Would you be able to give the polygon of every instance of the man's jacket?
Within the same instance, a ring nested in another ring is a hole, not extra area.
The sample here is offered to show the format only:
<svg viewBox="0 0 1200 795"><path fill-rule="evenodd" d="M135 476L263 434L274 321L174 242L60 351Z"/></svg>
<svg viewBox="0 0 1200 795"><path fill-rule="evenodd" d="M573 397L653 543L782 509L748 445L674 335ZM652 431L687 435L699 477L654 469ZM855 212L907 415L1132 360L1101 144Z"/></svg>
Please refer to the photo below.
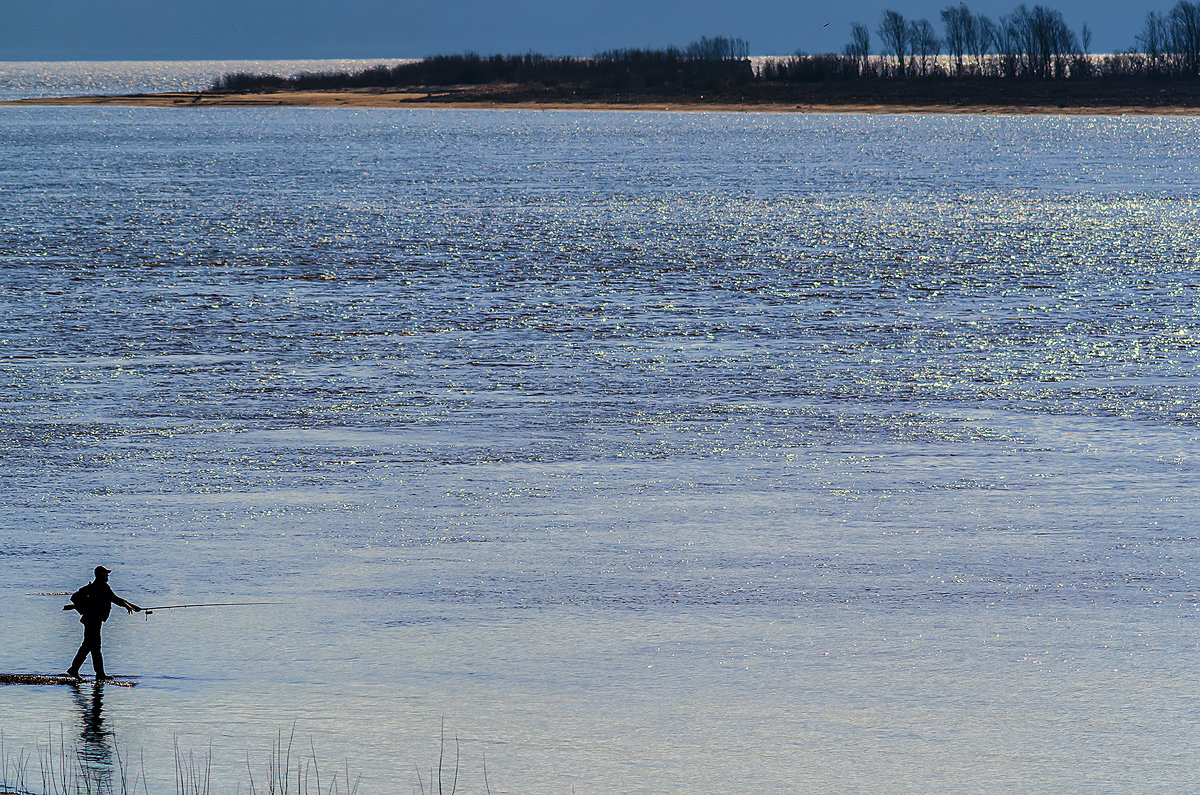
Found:
<svg viewBox="0 0 1200 795"><path fill-rule="evenodd" d="M124 605L124 601L118 597L107 583L98 583L93 581L83 587L71 596L71 601L75 608L81 615L80 623L101 623L107 621L113 604Z"/></svg>

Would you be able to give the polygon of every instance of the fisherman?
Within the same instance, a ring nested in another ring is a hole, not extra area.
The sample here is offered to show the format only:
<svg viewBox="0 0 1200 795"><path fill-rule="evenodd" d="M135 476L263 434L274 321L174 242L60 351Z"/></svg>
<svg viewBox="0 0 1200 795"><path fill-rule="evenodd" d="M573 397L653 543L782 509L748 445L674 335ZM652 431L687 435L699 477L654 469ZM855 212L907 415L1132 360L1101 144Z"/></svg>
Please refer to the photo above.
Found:
<svg viewBox="0 0 1200 795"><path fill-rule="evenodd" d="M108 678L104 671L101 647L101 626L109 617L112 604L124 607L129 613L140 612L142 608L117 596L108 584L110 570L103 566L97 566L94 571L95 579L71 596L71 605L64 606L63 610L77 610L81 615L80 622L84 627L83 642L66 675L80 679L79 669L86 657L91 654L97 682Z"/></svg>

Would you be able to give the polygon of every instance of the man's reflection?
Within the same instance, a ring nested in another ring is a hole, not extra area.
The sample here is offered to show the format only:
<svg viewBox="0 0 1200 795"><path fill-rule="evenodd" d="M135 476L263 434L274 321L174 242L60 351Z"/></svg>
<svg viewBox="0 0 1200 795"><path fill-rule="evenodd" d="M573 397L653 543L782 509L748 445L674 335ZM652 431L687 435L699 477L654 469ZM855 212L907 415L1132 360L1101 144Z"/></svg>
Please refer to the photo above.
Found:
<svg viewBox="0 0 1200 795"><path fill-rule="evenodd" d="M72 696L80 715L80 730L77 751L82 770L100 793L112 792L114 735L112 731L106 727L103 703L105 685L102 680L91 683L79 683L72 685Z"/></svg>

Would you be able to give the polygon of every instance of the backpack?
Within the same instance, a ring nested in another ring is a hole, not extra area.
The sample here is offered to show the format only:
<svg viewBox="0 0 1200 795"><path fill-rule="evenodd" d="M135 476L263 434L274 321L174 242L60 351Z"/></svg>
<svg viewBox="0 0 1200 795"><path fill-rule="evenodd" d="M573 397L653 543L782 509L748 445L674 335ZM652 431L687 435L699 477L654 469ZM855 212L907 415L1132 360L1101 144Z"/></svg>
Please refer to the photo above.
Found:
<svg viewBox="0 0 1200 795"><path fill-rule="evenodd" d="M80 614L86 616L96 612L97 605L97 601L93 592L93 587L94 583L89 583L71 595L71 602Z"/></svg>

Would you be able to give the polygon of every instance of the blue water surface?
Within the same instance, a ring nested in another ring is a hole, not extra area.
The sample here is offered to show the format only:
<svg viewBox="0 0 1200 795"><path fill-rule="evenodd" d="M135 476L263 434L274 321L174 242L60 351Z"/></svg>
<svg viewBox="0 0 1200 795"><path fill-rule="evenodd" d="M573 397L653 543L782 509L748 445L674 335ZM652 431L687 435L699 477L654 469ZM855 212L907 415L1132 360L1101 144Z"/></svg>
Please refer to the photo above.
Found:
<svg viewBox="0 0 1200 795"><path fill-rule="evenodd" d="M42 108L0 107L0 503L8 520L0 541L0 671L64 669L81 634L51 592L74 590L103 562L119 594L145 605L259 600L277 605L116 615L105 628L108 668L141 679L137 688L0 688L6 776L17 758L76 748L104 787L138 775L167 792L181 766L211 758L216 791L262 789L276 743L324 775L360 776L362 794L429 787L442 730L465 792L1177 790L1197 786L1197 534L1200 330L1200 121L1175 118L717 114L415 110Z"/></svg>

